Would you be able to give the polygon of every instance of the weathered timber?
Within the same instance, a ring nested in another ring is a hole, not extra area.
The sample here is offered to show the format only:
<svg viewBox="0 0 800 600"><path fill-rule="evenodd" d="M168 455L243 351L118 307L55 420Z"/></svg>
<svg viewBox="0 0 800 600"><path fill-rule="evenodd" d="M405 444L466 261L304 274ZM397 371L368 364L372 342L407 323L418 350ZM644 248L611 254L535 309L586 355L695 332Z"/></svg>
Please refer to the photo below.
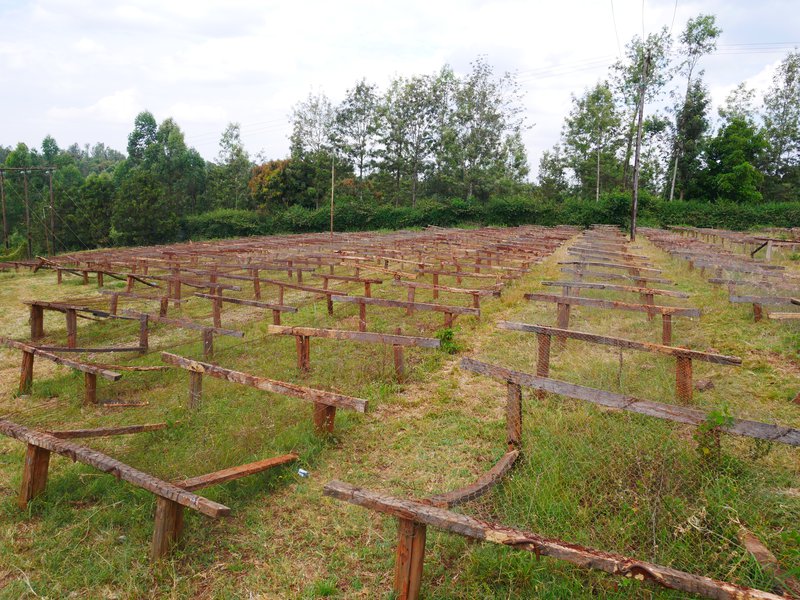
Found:
<svg viewBox="0 0 800 600"><path fill-rule="evenodd" d="M150 424L120 426L89 429L67 430L48 431L44 432L60 439L68 439L85 438L104 437L120 435L126 435L166 429L169 425L166 423L154 423Z"/></svg>
<svg viewBox="0 0 800 600"><path fill-rule="evenodd" d="M546 286L582 289L593 289L634 293L644 296L647 295L654 295L678 298L690 298L689 294L683 292L636 286L619 285L580 281L543 281L542 284Z"/></svg>
<svg viewBox="0 0 800 600"><path fill-rule="evenodd" d="M704 411L692 408L643 400L620 394L527 374L468 358L463 358L460 365L463 369L535 389L603 406L685 424L697 426L707 422L708 414ZM800 446L800 430L785 426L733 418L730 425L718 427L720 431L734 435L764 440L794 446Z"/></svg>
<svg viewBox="0 0 800 600"><path fill-rule="evenodd" d="M674 285L673 281L667 279L650 277L625 275L616 273L566 268L562 268L561 272L575 275L580 279L585 276L596 279L609 280L623 280L635 282L637 286L643 287L647 284L653 284Z"/></svg>
<svg viewBox="0 0 800 600"><path fill-rule="evenodd" d="M120 373L90 364L81 362L58 356L45 349L2 337L0 337L0 342L9 348L13 348L43 358L60 365L65 366L86 373L90 373L101 376L105 379L112 381L118 381L122 376Z"/></svg>
<svg viewBox="0 0 800 600"><path fill-rule="evenodd" d="M526 293L524 297L529 300L600 308L626 310L630 311L647 313L651 311L661 314L689 317L700 317L700 310L696 308L658 305L628 303L619 301L569 296L561 296L552 294L534 293Z"/></svg>
<svg viewBox="0 0 800 600"><path fill-rule="evenodd" d="M282 312L291 312L296 313L298 309L295 307L258 301L226 297L219 295L195 293L195 296L211 300L216 303L225 302L233 304L267 309L272 311L273 319L273 324L280 325ZM219 309L214 309L218 313Z"/></svg>
<svg viewBox="0 0 800 600"><path fill-rule="evenodd" d="M640 275L642 272L657 275L661 273L661 269L650 268L628 263L618 263L598 261L559 261L558 264L563 265L567 265L581 267L585 266L606 268L611 269L625 270L634 275Z"/></svg>
<svg viewBox="0 0 800 600"><path fill-rule="evenodd" d="M189 491L194 491L208 487L262 472L271 468L278 466L297 460L299 457L295 452L280 456L266 459L225 469L215 472L182 480L175 483L176 486Z"/></svg>
<svg viewBox="0 0 800 600"><path fill-rule="evenodd" d="M454 314L455 315L470 315L479 316L480 311L475 308L427 303L416 303L404 301L350 296L343 296L333 295L332 301L362 304L408 309L410 305L414 310L431 311Z"/></svg>
<svg viewBox="0 0 800 600"><path fill-rule="evenodd" d="M314 389L252 375L206 363L193 360L163 351L160 358L167 364L205 375L252 387L261 390L297 398L330 406L362 412L366 412L368 402L365 400L322 390Z"/></svg>
<svg viewBox="0 0 800 600"><path fill-rule="evenodd" d="M154 494L212 517L227 516L231 511L228 507L191 493L172 484L149 475L93 449L60 439L53 435L33 430L4 419L0 419L0 433L25 443L66 457L90 466L149 491Z"/></svg>
<svg viewBox="0 0 800 600"><path fill-rule="evenodd" d="M210 331L218 335L223 335L240 338L244 337L244 333L240 331L211 326L184 319L177 319L162 317L158 315L147 314L150 321L156 323L168 325L180 328L201 331ZM125 313L135 315L143 315L146 313L140 313L126 308Z"/></svg>
<svg viewBox="0 0 800 600"><path fill-rule="evenodd" d="M296 326L281 326L269 325L267 333L283 335L305 336L362 342L404 346L412 346L430 348L440 348L440 339L433 338L366 332L361 332L346 330L326 329Z"/></svg>
<svg viewBox="0 0 800 600"><path fill-rule="evenodd" d="M499 321L496 325L502 329L546 334L558 337L563 336L567 338L628 349L638 350L674 356L681 356L691 359L717 364L738 366L742 364L742 359L738 357L723 355L678 347L630 340L626 339L552 327L517 322Z"/></svg>
<svg viewBox="0 0 800 600"><path fill-rule="evenodd" d="M378 512L396 517L403 521L418 523L475 540L499 544L572 563L585 568L599 570L622 577L649 581L668 588L700 595L717 600L779 600L781 596L696 575L625 556L606 552L553 538L548 538L538 534L491 524L445 509L414 501L397 498L357 487L347 483L334 480L327 483L323 490L325 495ZM418 588L415 594L406 592L405 599L414 600L418 597ZM397 576L395 582L395 592L400 595L404 590L397 587Z"/></svg>
<svg viewBox="0 0 800 600"><path fill-rule="evenodd" d="M519 450L513 449L505 453L492 468L481 475L471 484L462 488L428 498L425 502L440 508L449 508L475 499L484 495L501 479L510 471L520 454Z"/></svg>

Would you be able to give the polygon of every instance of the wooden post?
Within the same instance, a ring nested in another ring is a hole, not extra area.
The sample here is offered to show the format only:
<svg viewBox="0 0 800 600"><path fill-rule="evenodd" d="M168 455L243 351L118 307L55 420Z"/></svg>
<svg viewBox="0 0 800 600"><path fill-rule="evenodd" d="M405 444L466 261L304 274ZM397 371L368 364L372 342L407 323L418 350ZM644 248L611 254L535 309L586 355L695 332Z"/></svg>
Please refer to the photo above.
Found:
<svg viewBox="0 0 800 600"><path fill-rule="evenodd" d="M77 345L77 313L75 309L66 309L65 313L67 336L67 348L75 348Z"/></svg>
<svg viewBox="0 0 800 600"><path fill-rule="evenodd" d="M313 416L315 432L319 435L329 434L333 432L336 411L336 407L325 404L316 401L313 406Z"/></svg>
<svg viewBox="0 0 800 600"><path fill-rule="evenodd" d="M439 277L438 273L434 273L432 277L432 282L434 287L433 290L433 299L438 299L439 297L439 292L438 288L439 282Z"/></svg>
<svg viewBox="0 0 800 600"><path fill-rule="evenodd" d="M480 309L480 294L476 292L472 294L472 298L473 302L472 301L473 308Z"/></svg>
<svg viewBox="0 0 800 600"><path fill-rule="evenodd" d="M426 526L405 518L398 518L398 543L396 553L396 558L394 584L394 589L397 600L418 600L420 592L424 561L426 534Z"/></svg>
<svg viewBox="0 0 800 600"><path fill-rule="evenodd" d="M452 328L453 326L453 313L449 312L444 312L444 327L447 328Z"/></svg>
<svg viewBox="0 0 800 600"><path fill-rule="evenodd" d="M760 304L754 303L753 306L754 322L760 322L763 318L763 306Z"/></svg>
<svg viewBox="0 0 800 600"><path fill-rule="evenodd" d="M541 333L536 333L537 338L538 354L537 360L536 375L540 377L549 377L550 350L551 348L551 337L549 334ZM543 400L547 393L543 390L538 390L534 393L539 400Z"/></svg>
<svg viewBox="0 0 800 600"><path fill-rule="evenodd" d="M82 281L83 285L87 285L89 282L89 275L87 270L83 270L82 273Z"/></svg>
<svg viewBox="0 0 800 600"><path fill-rule="evenodd" d="M261 291L259 275L258 269L252 269L254 298L257 300L261 300Z"/></svg>
<svg viewBox="0 0 800 600"><path fill-rule="evenodd" d="M44 449L32 444L28 444L27 446L23 469L22 482L17 504L20 509L24 510L32 499L44 491L47 481L50 455L50 451Z"/></svg>
<svg viewBox="0 0 800 600"><path fill-rule="evenodd" d="M199 408L202 397L202 373L197 371L189 371L189 409L195 409Z"/></svg>
<svg viewBox="0 0 800 600"><path fill-rule="evenodd" d="M281 314L280 310L273 309L272 311L273 323L275 325L280 325L281 323Z"/></svg>
<svg viewBox="0 0 800 600"><path fill-rule="evenodd" d="M307 373L310 369L310 337L302 335L295 335L297 356L297 365L299 370L303 373Z"/></svg>
<svg viewBox="0 0 800 600"><path fill-rule="evenodd" d="M110 304L109 311L112 315L116 315L118 311L118 301L119 297L117 293L113 293L110 297Z"/></svg>
<svg viewBox="0 0 800 600"><path fill-rule="evenodd" d="M205 359L209 359L213 358L214 353L213 342L213 330L209 329L203 329L203 354Z"/></svg>
<svg viewBox="0 0 800 600"><path fill-rule="evenodd" d="M127 276L126 288L126 292L132 292L134 284L134 278L130 275Z"/></svg>
<svg viewBox="0 0 800 600"><path fill-rule="evenodd" d="M676 395L678 400L685 403L691 402L693 393L692 368L692 362L691 358L683 356L676 356Z"/></svg>
<svg viewBox="0 0 800 600"><path fill-rule="evenodd" d="M34 305L30 305L30 316L31 338L33 342L44 337L44 310L42 306Z"/></svg>
<svg viewBox="0 0 800 600"><path fill-rule="evenodd" d="M402 345L393 345L394 362L396 378L399 382L403 381L405 376L404 359L404 350ZM399 327L394 331L398 335L402 335L402 331Z"/></svg>
<svg viewBox="0 0 800 600"><path fill-rule="evenodd" d="M85 392L84 401L84 405L97 404L97 374L85 372L84 375Z"/></svg>
<svg viewBox="0 0 800 600"><path fill-rule="evenodd" d="M365 290L365 297L371 297L371 284L369 281L365 281L367 282L364 282Z"/></svg>
<svg viewBox="0 0 800 600"><path fill-rule="evenodd" d="M671 345L672 339L672 315L664 313L662 316L662 345Z"/></svg>
<svg viewBox="0 0 800 600"><path fill-rule="evenodd" d="M333 316L333 305L332 296L329 294L326 295L327 303L327 311L329 316Z"/></svg>
<svg viewBox="0 0 800 600"><path fill-rule="evenodd" d="M157 495L154 528L150 555L151 560L155 561L167 555L172 546L179 540L183 527L183 507L174 501Z"/></svg>
<svg viewBox="0 0 800 600"><path fill-rule="evenodd" d="M32 387L33 377L34 354L31 352L23 351L20 377L19 392L22 394L26 394L30 393Z"/></svg>
<svg viewBox="0 0 800 600"><path fill-rule="evenodd" d="M408 288L407 295L407 300L410 304L415 302L415 292L416 288L412 286ZM413 306L408 306L406 314L409 316L413 315L414 311Z"/></svg>
<svg viewBox="0 0 800 600"><path fill-rule="evenodd" d="M163 296L160 300L160 306L159 315L163 317L167 316L168 312L169 300L169 296Z"/></svg>
<svg viewBox="0 0 800 600"><path fill-rule="evenodd" d="M61 269L57 269L57 283L59 286L62 282L62 273Z"/></svg>
<svg viewBox="0 0 800 600"><path fill-rule="evenodd" d="M141 350L140 349L141 354L145 354L149 349L149 319L148 315L143 315L140 317L139 330L139 343Z"/></svg>
<svg viewBox="0 0 800 600"><path fill-rule="evenodd" d="M222 300L217 299L215 298L212 302L213 323L215 327L222 328L221 320Z"/></svg>
<svg viewBox="0 0 800 600"><path fill-rule="evenodd" d="M97 284L99 288L104 286L104 277L102 272L98 270L97 275Z"/></svg>
<svg viewBox="0 0 800 600"><path fill-rule="evenodd" d="M283 306L284 302L284 288L281 284L277 287L279 288L278 293L278 304Z"/></svg>
<svg viewBox="0 0 800 600"><path fill-rule="evenodd" d="M366 332L367 328L366 313L366 304L363 302L359 302L359 331Z"/></svg>
<svg viewBox="0 0 800 600"><path fill-rule="evenodd" d="M650 305L654 305L654 293L647 293L643 295L644 297L644 303ZM654 313L651 311L647 311L647 317L648 321L652 321L654 318Z"/></svg>
<svg viewBox="0 0 800 600"><path fill-rule="evenodd" d="M507 431L507 442L510 448L517 448L521 445L522 431L522 396L521 387L518 383L507 382L507 405L506 409Z"/></svg>
<svg viewBox="0 0 800 600"><path fill-rule="evenodd" d="M569 329L570 309L571 305L566 303L557 303L557 327L563 329ZM566 337L557 337L557 345L558 349L564 349L566 345Z"/></svg>

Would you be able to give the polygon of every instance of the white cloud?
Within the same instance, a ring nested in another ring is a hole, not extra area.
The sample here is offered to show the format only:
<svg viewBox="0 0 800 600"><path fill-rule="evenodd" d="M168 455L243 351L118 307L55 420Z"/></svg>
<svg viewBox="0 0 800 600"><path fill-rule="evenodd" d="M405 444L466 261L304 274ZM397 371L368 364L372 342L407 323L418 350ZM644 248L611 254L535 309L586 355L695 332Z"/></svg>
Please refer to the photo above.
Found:
<svg viewBox="0 0 800 600"><path fill-rule="evenodd" d="M133 122L134 117L142 110L142 104L138 99L138 95L135 89L122 90L101 98L91 105L83 107L53 107L47 111L47 116L56 120L67 120L84 119L120 123Z"/></svg>

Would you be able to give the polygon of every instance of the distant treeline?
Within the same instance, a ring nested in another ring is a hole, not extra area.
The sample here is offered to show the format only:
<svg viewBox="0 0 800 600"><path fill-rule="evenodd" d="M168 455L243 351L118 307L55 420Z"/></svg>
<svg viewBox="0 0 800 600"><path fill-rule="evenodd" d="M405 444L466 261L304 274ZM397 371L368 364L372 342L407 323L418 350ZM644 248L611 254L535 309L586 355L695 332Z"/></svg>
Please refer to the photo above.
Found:
<svg viewBox="0 0 800 600"><path fill-rule="evenodd" d="M798 225L796 204L800 199L800 51L789 52L777 69L772 84L758 103L754 92L740 84L714 118L700 60L715 50L720 31L713 16L703 15L690 19L675 40L666 30L630 41L624 56L611 67L609 77L574 98L559 143L541 156L537 181L529 181L528 160L522 140L524 101L516 74L498 74L480 57L463 76L446 66L434 74L395 78L384 91L364 80L357 82L335 106L324 93L310 95L292 108L289 156L279 158L251 157L242 144L240 126L231 122L222 134L217 159L208 162L187 144L179 125L170 117L159 123L148 110L136 116L124 155L101 144L63 149L49 135L38 148L0 146L0 167L54 166L55 230L50 232L49 179L45 172L5 171L4 185L11 242L17 246L25 234L24 188L27 183L34 250L43 253L54 236L57 251L113 245L151 244L191 238L327 229L331 185L335 186L337 230L476 223L487 224L625 223L632 190L640 98L644 104L639 176L643 223L707 225L737 229L759 225Z"/></svg>

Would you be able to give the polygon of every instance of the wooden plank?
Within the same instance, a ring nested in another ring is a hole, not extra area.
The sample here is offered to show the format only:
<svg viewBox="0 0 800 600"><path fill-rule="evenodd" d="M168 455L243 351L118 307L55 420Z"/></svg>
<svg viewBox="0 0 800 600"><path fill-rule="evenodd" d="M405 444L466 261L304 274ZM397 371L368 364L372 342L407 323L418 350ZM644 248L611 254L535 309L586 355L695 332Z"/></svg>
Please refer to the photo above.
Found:
<svg viewBox="0 0 800 600"><path fill-rule="evenodd" d="M520 455L520 450L512 449L504 454L493 467L478 477L475 482L462 488L428 498L425 502L441 508L449 508L482 496L490 490L513 466Z"/></svg>
<svg viewBox="0 0 800 600"><path fill-rule="evenodd" d="M243 299L229 297L218 295L199 293L194 293L194 296L207 299L221 301L234 304L269 309L274 311L276 310L282 312L291 312L295 313L298 309L296 307L265 302Z"/></svg>
<svg viewBox="0 0 800 600"><path fill-rule="evenodd" d="M635 272L637 275L641 272L651 273L657 275L661 273L661 270L653 268L640 266L635 264L618 263L599 261L584 261L559 261L558 265L567 265L580 267L585 266L589 266L623 270L630 272Z"/></svg>
<svg viewBox="0 0 800 600"><path fill-rule="evenodd" d="M26 443L64 456L90 466L149 491L154 494L173 501L211 517L227 516L231 511L228 507L191 493L136 469L98 451L61 439L49 434L33 430L4 419L0 419L0 433Z"/></svg>
<svg viewBox="0 0 800 600"><path fill-rule="evenodd" d="M163 351L160 358L167 364L202 374L278 394L286 395L308 401L360 412L366 412L368 404L366 400L356 398L322 390L314 389L251 375L203 362L196 361Z"/></svg>
<svg viewBox="0 0 800 600"><path fill-rule="evenodd" d="M283 326L269 325L267 331L271 334L318 337L323 338L402 346L412 346L430 348L440 348L440 340L433 338L366 332L293 326Z"/></svg>
<svg viewBox="0 0 800 600"><path fill-rule="evenodd" d="M396 550L394 585L395 597L399 600L418 600L420 592L424 561L424 556L426 536L426 526L409 519L399 518L398 523L398 542Z"/></svg>
<svg viewBox="0 0 800 600"><path fill-rule="evenodd" d="M677 347L637 341L553 327L515 322L499 321L496 326L502 329L535 333L543 333L549 335L562 336L583 341L628 349L638 350L674 356L680 356L716 364L729 365L742 365L742 358L722 355Z"/></svg>
<svg viewBox="0 0 800 600"><path fill-rule="evenodd" d="M278 466L297 460L299 457L295 452L280 456L266 459L225 469L204 475L182 480L175 483L176 486L189 491L194 491L208 487L262 472L271 468Z"/></svg>
<svg viewBox="0 0 800 600"><path fill-rule="evenodd" d="M745 296L729 295L729 302L734 303L749 303L765 305L791 305L793 300L789 297L769 296Z"/></svg>
<svg viewBox="0 0 800 600"><path fill-rule="evenodd" d="M17 503L20 509L25 509L31 500L44 491L47 481L49 467L50 451L29 443L26 449L26 453L24 461L22 481Z"/></svg>
<svg viewBox="0 0 800 600"><path fill-rule="evenodd" d="M599 405L689 425L700 425L707 422L708 413L697 409L643 400L628 396L569 383L553 379L543 378L468 358L463 358L460 365L463 369L532 388ZM793 446L800 446L800 430L785 426L733 418L731 426L720 426L718 430L737 436L756 438Z"/></svg>
<svg viewBox="0 0 800 600"><path fill-rule="evenodd" d="M108 427L89 429L47 431L43 432L49 434L56 438L63 439L90 438L132 434L151 431L162 430L168 427L168 423L155 423L148 424Z"/></svg>
<svg viewBox="0 0 800 600"><path fill-rule="evenodd" d="M429 311L448 313L456 315L472 315L479 316L480 312L478 309L466 307L443 305L428 303L416 303L404 301L362 297L354 296L345 296L333 295L331 299L334 301L350 303L360 303L387 307Z"/></svg>
<svg viewBox="0 0 800 600"><path fill-rule="evenodd" d="M651 311L662 314L690 317L700 317L700 310L696 308L643 304L638 304L592 298L589 298L538 293L527 293L523 296L528 300L601 308L610 309L615 309L647 313Z"/></svg>
<svg viewBox="0 0 800 600"><path fill-rule="evenodd" d="M240 331L227 329L206 325L185 319L174 319L152 314L140 313L126 308L125 312L132 315L143 316L147 316L150 322L158 323L186 329L201 331L211 331L215 334L219 335L223 335L240 338L244 337L244 333Z"/></svg>
<svg viewBox="0 0 800 600"><path fill-rule="evenodd" d="M401 499L360 488L344 482L334 480L327 483L323 490L325 495L378 512L418 523L475 540L499 544L568 562L586 568L598 570L622 577L649 581L665 587L720 600L781 600L781 596L684 572L622 555L606 552L529 532L491 524L445 509L410 500Z"/></svg>
<svg viewBox="0 0 800 600"><path fill-rule="evenodd" d="M782 313L772 312L767 314L767 318L774 320L800 320L800 312L794 313Z"/></svg>
<svg viewBox="0 0 800 600"><path fill-rule="evenodd" d="M0 342L9 348L13 348L35 356L46 359L60 365L68 367L86 373L91 373L102 377L111 381L118 381L122 376L120 373L86 363L81 362L61 357L43 349L20 342L6 338L0 336Z"/></svg>
<svg viewBox="0 0 800 600"><path fill-rule="evenodd" d="M542 285L548 286L587 289L595 289L611 291L616 291L640 294L640 295L647 294L658 295L677 298L688 298L691 296L687 293L671 290L667 290L637 286L632 286L579 281L542 281Z"/></svg>
<svg viewBox="0 0 800 600"><path fill-rule="evenodd" d="M147 349L141 345L137 346L102 347L97 348L81 347L67 347L42 345L36 347L39 351L50 352L73 353L104 353L127 352L142 352Z"/></svg>

